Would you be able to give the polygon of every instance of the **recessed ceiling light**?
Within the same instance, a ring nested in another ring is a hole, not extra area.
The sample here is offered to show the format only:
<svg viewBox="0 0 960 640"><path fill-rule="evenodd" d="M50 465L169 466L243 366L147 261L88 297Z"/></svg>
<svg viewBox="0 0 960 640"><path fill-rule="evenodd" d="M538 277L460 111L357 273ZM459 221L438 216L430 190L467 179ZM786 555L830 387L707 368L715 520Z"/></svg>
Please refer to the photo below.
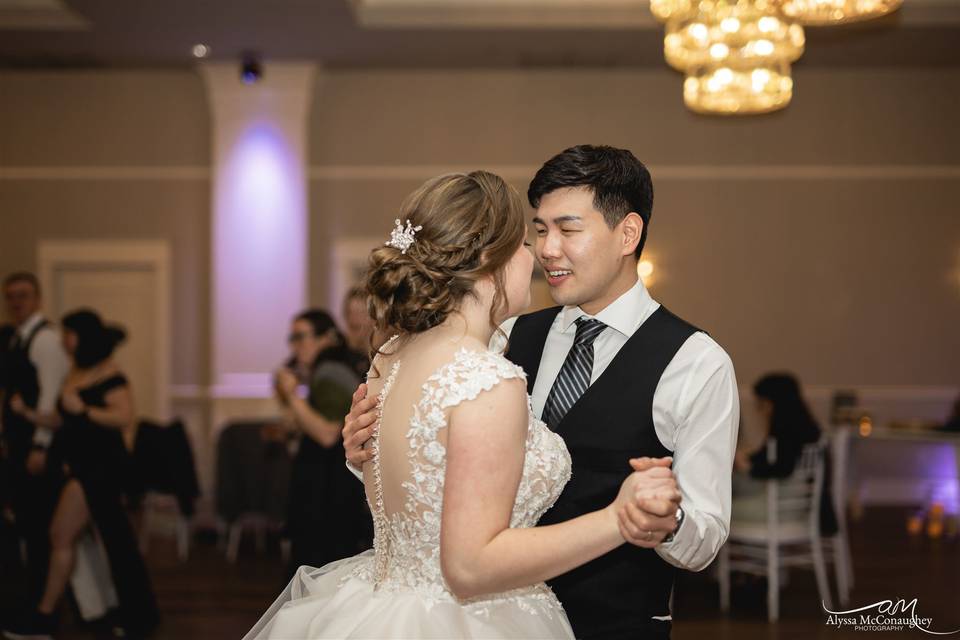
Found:
<svg viewBox="0 0 960 640"><path fill-rule="evenodd" d="M203 58L207 57L210 53L210 47L204 44L196 44L192 49L193 56L199 58Z"/></svg>

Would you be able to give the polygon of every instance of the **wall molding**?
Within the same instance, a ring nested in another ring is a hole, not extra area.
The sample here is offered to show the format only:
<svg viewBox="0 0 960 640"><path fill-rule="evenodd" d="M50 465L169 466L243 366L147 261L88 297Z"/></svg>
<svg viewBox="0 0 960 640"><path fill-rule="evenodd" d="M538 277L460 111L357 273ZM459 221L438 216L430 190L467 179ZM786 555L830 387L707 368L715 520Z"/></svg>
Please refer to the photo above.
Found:
<svg viewBox="0 0 960 640"><path fill-rule="evenodd" d="M812 385L804 388L805 395L809 398L824 399L830 399L835 391L842 390L849 390L857 392L862 399L869 398L891 400L914 400L951 401L955 399L960 391L960 387L956 386L926 385L886 385L882 386L856 385Z"/></svg>
<svg viewBox="0 0 960 640"><path fill-rule="evenodd" d="M901 165L867 164L794 164L772 165L750 164L723 164L657 165L650 165L651 172L657 181L740 180L774 181L779 180L955 180L960 179L960 165L917 164ZM211 166L199 165L137 167L105 166L16 166L0 167L0 181L62 180L67 181L138 180L161 181L210 181L212 172ZM490 165L479 162L474 164L348 165L309 165L308 180L329 182L375 180L418 181L443 173L472 171L480 167L512 180L528 180L539 169L539 165Z"/></svg>
<svg viewBox="0 0 960 640"><path fill-rule="evenodd" d="M868 398L882 398L888 400L954 401L960 393L960 387L933 385L926 386L914 385L861 386L857 385L813 385L804 387L804 395L811 400L829 400L836 390L852 390L860 394L861 399ZM169 396L176 401L208 400L231 397L222 393L227 390L222 386L212 386L197 384L174 384L169 387ZM251 387L237 387L232 390L237 392L233 397L242 399L249 398L263 398L272 397L272 392L254 395L243 394ZM752 396L752 385L740 384L738 389L742 397ZM262 386L257 388L263 390Z"/></svg>
<svg viewBox="0 0 960 640"><path fill-rule="evenodd" d="M212 173L211 166L199 165L137 167L101 165L102 166L16 166L0 167L0 180L14 181L43 180L168 180L174 181L183 180L209 180Z"/></svg>
<svg viewBox="0 0 960 640"><path fill-rule="evenodd" d="M366 28L377 29L552 29L621 29L658 30L662 28L649 11L650 0L510 0L495 2L487 0L354 0L349 4L358 22ZM924 26L938 26L957 23L960 19L955 0L910 0L899 12L897 18L905 24Z"/></svg>
<svg viewBox="0 0 960 640"><path fill-rule="evenodd" d="M661 165L652 164L649 168L655 180L791 180L914 179L960 179L960 165L873 165L869 164L819 165L777 165L737 164ZM474 165L434 164L410 165L310 165L309 179L321 181L377 180L420 180L448 172L467 172L483 168L509 179L528 180L539 170L539 165L485 165L479 163Z"/></svg>

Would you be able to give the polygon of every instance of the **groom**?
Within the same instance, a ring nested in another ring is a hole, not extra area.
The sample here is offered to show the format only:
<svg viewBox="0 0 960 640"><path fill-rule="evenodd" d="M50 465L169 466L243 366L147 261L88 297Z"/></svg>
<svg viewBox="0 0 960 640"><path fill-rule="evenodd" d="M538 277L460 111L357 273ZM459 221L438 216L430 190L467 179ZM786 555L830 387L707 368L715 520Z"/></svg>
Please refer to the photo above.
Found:
<svg viewBox="0 0 960 640"><path fill-rule="evenodd" d="M655 459L673 456L672 468L682 495L682 506L671 513L631 509L621 515L621 529L630 543L550 582L579 639L669 638L671 624L670 599L676 567L697 571L711 563L729 532L731 476L739 415L737 388L732 363L722 348L707 335L654 301L636 274L652 212L653 188L647 168L628 151L604 146L579 145L548 159L529 185L528 198L535 210L536 254L558 306L519 317L510 328L508 358L525 369L534 412L564 438L573 460L572 479L540 524L561 522L610 504L630 470L627 459L642 457L635 470L664 462ZM369 437L373 399L361 400L361 389L343 430L348 460L358 468L369 455L359 448Z"/></svg>

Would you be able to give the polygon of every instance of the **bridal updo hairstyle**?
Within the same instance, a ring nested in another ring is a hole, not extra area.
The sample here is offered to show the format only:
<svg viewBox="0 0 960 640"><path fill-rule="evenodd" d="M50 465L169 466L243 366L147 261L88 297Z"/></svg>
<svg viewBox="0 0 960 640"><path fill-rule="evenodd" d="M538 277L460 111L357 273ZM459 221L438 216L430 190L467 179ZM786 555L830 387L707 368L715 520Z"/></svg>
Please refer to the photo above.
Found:
<svg viewBox="0 0 960 640"><path fill-rule="evenodd" d="M457 309L466 296L473 295L475 282L484 277L493 276L495 294L490 316L491 325L496 326L496 314L507 306L503 270L525 238L524 205L518 193L499 176L485 171L475 171L468 174L450 174L432 178L407 197L397 217L405 228L408 220L414 227L422 227L405 253L395 247L382 246L372 251L365 283L370 315L374 319L378 333L414 334L425 331L442 323Z"/></svg>

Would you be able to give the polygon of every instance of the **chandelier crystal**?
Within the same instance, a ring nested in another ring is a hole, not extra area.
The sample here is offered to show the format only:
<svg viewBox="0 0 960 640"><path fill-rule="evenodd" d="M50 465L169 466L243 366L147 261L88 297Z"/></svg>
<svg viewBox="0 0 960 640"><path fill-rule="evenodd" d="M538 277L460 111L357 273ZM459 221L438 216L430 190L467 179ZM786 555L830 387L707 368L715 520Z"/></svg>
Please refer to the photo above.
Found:
<svg viewBox="0 0 960 640"><path fill-rule="evenodd" d="M816 26L825 26L867 20L889 14L899 9L902 4L902 0L780 0L781 10L784 15L805 25Z"/></svg>

